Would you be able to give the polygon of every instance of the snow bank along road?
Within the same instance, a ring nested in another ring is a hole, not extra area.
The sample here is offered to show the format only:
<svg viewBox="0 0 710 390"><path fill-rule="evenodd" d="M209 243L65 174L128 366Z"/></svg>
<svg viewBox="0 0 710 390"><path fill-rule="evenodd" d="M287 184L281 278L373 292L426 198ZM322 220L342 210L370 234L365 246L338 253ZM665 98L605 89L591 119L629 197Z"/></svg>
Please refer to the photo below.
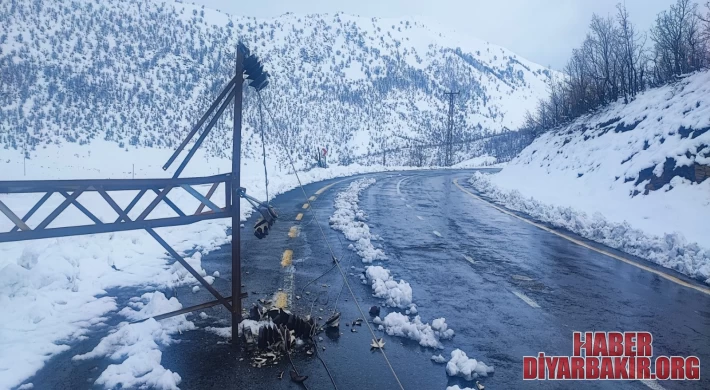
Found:
<svg viewBox="0 0 710 390"><path fill-rule="evenodd" d="M698 382L573 382L522 382L522 358L543 351L549 356L572 354L572 331L596 330L649 331L654 335L654 355L695 355L710 362L710 295L672 280L699 286L695 281L646 263L649 268L673 277L667 278L593 250L602 247L578 238L587 248L507 214L465 192L471 171L430 171L366 175L378 181L361 192L358 203L372 234L382 237L372 243L388 257L376 264L387 268L396 280L404 279L411 287L418 312L425 324L443 316L449 328L455 331L454 339L441 339L441 349L421 346L418 342L384 334L386 352L405 389L444 389L448 386L475 387L474 382L447 376L445 367L430 360L433 354L449 358L455 348L496 368L490 376L478 379L489 389L534 388L575 388L644 389L709 388L707 375ZM344 266L354 293L364 309L385 303L372 295L372 287L359 281L365 266L342 233L329 227L327 220L335 213L334 199L356 179L348 177L305 186L311 206L307 205L300 190L292 190L274 199L281 216L266 240L256 240L247 230L254 222L248 221L243 236L244 288L249 294L244 307L264 298L298 313L326 317L336 304L342 315L340 334L321 334L320 353L340 388L396 388L396 383L378 352L369 352L370 336L365 327L345 326L360 316L346 288L341 293L342 279L335 268L312 284L305 285L332 266L331 256L309 209L315 209L324 232ZM175 336L179 342L164 348L161 365L182 377L181 388L297 389L286 375L279 381L279 373L289 369L288 361L261 368L252 368L247 357L233 350L222 337L205 328L228 326L226 311L217 307L187 318L198 328ZM51 362L32 379L36 388L85 388L110 361L72 362L71 356L89 351L98 340L89 339ZM314 357L301 353L293 356L300 373L308 375L309 389L333 389L322 364ZM228 245L202 258L202 267L222 273L213 286L221 292L229 292ZM193 294L188 285L177 293L184 307L210 299L204 290ZM405 310L383 306L381 317ZM603 249L620 257L619 252Z"/></svg>

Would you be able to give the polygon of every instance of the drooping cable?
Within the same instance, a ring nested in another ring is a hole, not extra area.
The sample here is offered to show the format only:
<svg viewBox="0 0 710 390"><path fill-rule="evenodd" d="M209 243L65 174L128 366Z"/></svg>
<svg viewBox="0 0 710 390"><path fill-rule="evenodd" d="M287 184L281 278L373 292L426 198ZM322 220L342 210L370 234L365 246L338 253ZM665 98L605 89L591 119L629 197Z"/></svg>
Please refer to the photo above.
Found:
<svg viewBox="0 0 710 390"><path fill-rule="evenodd" d="M262 148L263 160L265 179L265 190L266 196L265 203L270 204L268 189L268 183L269 185L266 158L265 138L264 133L264 121L262 109L262 105L260 104L258 105L260 120L260 128Z"/></svg>
<svg viewBox="0 0 710 390"><path fill-rule="evenodd" d="M298 182L300 188L304 196L305 201L313 216L316 223L336 265L342 276L344 283L353 299L356 306L362 317L366 318L365 314L357 301L356 297L348 281L345 273L335 255L331 245L320 223L317 218L317 214L312 205L298 174L293 158L290 153L287 146L279 136L282 146L288 158ZM400 389L405 390L399 378L387 356L383 348L376 348L381 352L384 359L395 379ZM276 127L276 121L268 107L265 103L260 93L258 93L259 100ZM378 339L368 321L364 321L374 340Z"/></svg>

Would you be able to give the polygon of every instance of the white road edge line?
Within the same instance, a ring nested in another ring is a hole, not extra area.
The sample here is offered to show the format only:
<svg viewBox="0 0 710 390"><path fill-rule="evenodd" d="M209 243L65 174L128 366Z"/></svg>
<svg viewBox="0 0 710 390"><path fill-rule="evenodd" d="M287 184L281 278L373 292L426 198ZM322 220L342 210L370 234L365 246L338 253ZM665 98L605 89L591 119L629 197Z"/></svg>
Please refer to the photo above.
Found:
<svg viewBox="0 0 710 390"><path fill-rule="evenodd" d="M511 292L530 306L534 308L540 308L540 306L533 300L524 294L515 290L511 290Z"/></svg>
<svg viewBox="0 0 710 390"><path fill-rule="evenodd" d="M665 390L665 388L661 386L658 382L651 380L640 380L641 383L654 390Z"/></svg>
<svg viewBox="0 0 710 390"><path fill-rule="evenodd" d="M424 218L418 215L416 217L421 220L424 220Z"/></svg>
<svg viewBox="0 0 710 390"><path fill-rule="evenodd" d="M705 294L710 295L710 289L690 283L664 272L660 271L626 258L588 244L582 241L562 233L549 228L543 225L522 217L492 203L483 199L462 187L458 182L458 179L454 179L453 182L460 190L472 197L490 206L503 213L539 228L578 245L604 255L626 263L646 271L650 272L679 285L690 288Z"/></svg>
<svg viewBox="0 0 710 390"><path fill-rule="evenodd" d="M409 179L410 177L408 176L404 178L403 178L398 182L396 187L397 193L397 194L401 196L402 194L400 187L403 181Z"/></svg>
<svg viewBox="0 0 710 390"><path fill-rule="evenodd" d="M433 234L439 237L442 237L441 233L435 230L434 229Z"/></svg>

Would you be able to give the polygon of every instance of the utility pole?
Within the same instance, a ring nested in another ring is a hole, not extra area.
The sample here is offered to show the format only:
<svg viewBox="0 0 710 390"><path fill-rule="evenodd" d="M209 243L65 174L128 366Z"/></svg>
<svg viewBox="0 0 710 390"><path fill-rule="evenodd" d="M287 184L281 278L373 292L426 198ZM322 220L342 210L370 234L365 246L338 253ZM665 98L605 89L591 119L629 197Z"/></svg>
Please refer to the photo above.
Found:
<svg viewBox="0 0 710 390"><path fill-rule="evenodd" d="M453 155L453 140L452 140L454 108L454 97L460 93L459 91L454 92L453 91L445 93L449 98L449 102L448 123L445 144L446 149L445 154L445 166L452 166Z"/></svg>
<svg viewBox="0 0 710 390"><path fill-rule="evenodd" d="M234 98L233 133L232 186L231 196L232 202L232 283L231 287L232 293L232 311L231 315L232 337L232 342L233 346L239 345L238 327L241 320L242 306L240 240L240 179L241 157L241 143L243 83L244 65L244 54L241 49L237 49L236 68L236 73L237 77L234 87L236 91Z"/></svg>

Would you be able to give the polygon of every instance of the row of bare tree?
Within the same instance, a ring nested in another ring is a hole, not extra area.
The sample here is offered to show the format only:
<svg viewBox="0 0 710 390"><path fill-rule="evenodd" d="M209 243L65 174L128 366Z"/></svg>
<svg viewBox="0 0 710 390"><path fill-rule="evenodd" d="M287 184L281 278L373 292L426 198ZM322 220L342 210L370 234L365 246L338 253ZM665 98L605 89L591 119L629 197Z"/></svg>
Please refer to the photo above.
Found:
<svg viewBox="0 0 710 390"><path fill-rule="evenodd" d="M528 112L523 128L537 132L558 126L622 97L626 103L646 88L659 86L673 81L679 76L708 67L710 63L710 0L702 8L691 0L678 0L671 8L658 14L655 24L648 33L639 32L630 20L629 13L624 5L618 3L615 15L604 17L593 15L589 31L581 47L574 50L560 77L552 77L549 86L549 97L539 102L536 112Z"/></svg>

